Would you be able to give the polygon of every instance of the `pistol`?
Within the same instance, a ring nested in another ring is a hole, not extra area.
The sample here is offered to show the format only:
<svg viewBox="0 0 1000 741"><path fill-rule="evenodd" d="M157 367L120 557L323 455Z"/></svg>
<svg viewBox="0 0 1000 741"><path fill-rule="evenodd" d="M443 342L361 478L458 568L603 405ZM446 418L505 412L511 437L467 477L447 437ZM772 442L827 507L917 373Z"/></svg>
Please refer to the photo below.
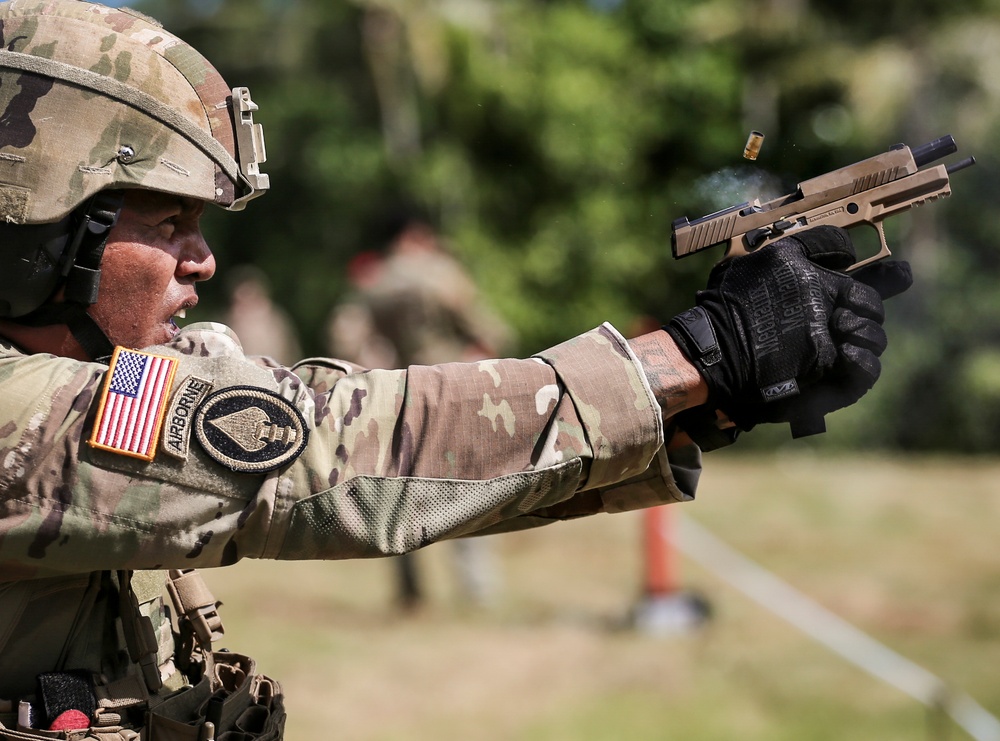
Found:
<svg viewBox="0 0 1000 741"><path fill-rule="evenodd" d="M891 255L884 229L885 219L919 205L951 195L950 174L975 164L975 159L970 157L950 165L925 166L959 150L952 135L947 135L913 149L901 143L878 155L802 182L795 192L763 203L757 198L693 220L682 217L674 221L672 227L672 249L674 258L681 258L723 243L728 245L722 260L749 253L796 231L826 224L850 229L862 225L875 228L881 247L876 254L861 259L846 270L851 271Z"/></svg>
<svg viewBox="0 0 1000 741"><path fill-rule="evenodd" d="M875 228L881 247L876 254L860 259L844 271L849 272L891 255L884 231L884 221L891 216L951 194L949 175L976 163L972 156L951 165L924 166L958 151L957 145L952 135L946 135L914 149L899 143L883 153L800 183L795 192L763 203L757 198L693 220L683 217L674 221L672 227L672 249L674 258L681 258L720 244L728 245L722 261L754 251L796 231L825 224L849 229L862 225ZM794 420L790 426L794 438L824 432L825 426L822 416Z"/></svg>

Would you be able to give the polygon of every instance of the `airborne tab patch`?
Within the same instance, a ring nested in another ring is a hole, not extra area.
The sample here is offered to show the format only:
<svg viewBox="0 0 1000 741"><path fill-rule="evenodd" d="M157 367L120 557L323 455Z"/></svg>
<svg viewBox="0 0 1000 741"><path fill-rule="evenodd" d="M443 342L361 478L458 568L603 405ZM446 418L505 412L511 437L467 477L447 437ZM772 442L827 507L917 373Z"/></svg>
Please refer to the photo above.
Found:
<svg viewBox="0 0 1000 741"><path fill-rule="evenodd" d="M177 389L174 393L164 421L164 427L161 448L164 453L181 460L186 460L188 456L193 419L197 407L213 388L213 384L208 381L191 375L178 384Z"/></svg>
<svg viewBox="0 0 1000 741"><path fill-rule="evenodd" d="M117 347L112 357L101 397L97 416L89 443L93 447L149 461L155 457L157 442L165 411L166 402L177 366L175 359Z"/></svg>
<svg viewBox="0 0 1000 741"><path fill-rule="evenodd" d="M297 408L279 395L261 388L246 386L237 386L224 389L210 395L197 410L195 417L195 433L200 444L213 459L234 472L261 473L276 469L292 461L299 456L307 443L308 433L304 418Z"/></svg>

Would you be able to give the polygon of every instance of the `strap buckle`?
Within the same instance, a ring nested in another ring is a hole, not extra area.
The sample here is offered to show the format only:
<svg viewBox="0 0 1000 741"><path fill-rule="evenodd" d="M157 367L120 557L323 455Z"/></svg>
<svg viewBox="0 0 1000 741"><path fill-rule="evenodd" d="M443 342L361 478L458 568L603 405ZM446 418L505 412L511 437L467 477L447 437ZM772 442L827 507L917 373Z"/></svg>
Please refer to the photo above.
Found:
<svg viewBox="0 0 1000 741"><path fill-rule="evenodd" d="M224 634L224 627L218 609L222 603L216 599L205 583L200 574L194 569L170 570L168 574L167 590L175 608L182 633L190 632L196 640L199 648L206 652L211 651L212 643L222 638Z"/></svg>

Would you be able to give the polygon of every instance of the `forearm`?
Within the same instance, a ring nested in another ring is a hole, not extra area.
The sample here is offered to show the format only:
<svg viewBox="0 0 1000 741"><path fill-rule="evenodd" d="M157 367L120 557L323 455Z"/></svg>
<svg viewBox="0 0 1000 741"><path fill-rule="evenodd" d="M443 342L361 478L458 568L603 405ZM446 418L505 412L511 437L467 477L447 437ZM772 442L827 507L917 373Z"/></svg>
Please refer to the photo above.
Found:
<svg viewBox="0 0 1000 741"><path fill-rule="evenodd" d="M698 371L685 357L669 334L658 330L629 340L629 344L641 364L654 396L662 411L665 420L684 410L707 403L708 388Z"/></svg>

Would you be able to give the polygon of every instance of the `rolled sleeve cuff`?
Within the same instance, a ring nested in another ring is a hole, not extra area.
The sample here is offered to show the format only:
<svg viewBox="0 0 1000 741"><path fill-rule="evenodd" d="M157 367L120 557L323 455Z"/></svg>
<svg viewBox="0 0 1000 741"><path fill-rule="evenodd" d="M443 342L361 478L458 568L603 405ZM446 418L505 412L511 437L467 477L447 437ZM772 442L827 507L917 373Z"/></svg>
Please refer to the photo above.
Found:
<svg viewBox="0 0 1000 741"><path fill-rule="evenodd" d="M604 325L543 352L536 356L552 366L574 404L592 449L593 458L585 488L593 489L614 484L646 472L663 443L663 425L660 411L638 360L622 335L609 324Z"/></svg>
<svg viewBox="0 0 1000 741"><path fill-rule="evenodd" d="M599 489L603 513L620 513L677 502L693 501L701 471L701 452L694 444L667 453L665 449L660 448L655 459L646 471L621 483Z"/></svg>

